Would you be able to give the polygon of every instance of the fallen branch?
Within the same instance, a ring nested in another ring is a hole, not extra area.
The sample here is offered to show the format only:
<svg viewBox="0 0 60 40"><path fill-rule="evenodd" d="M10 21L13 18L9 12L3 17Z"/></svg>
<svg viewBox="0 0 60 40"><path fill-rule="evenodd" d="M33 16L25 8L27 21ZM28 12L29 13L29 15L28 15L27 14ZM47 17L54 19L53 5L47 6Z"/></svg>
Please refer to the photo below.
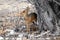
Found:
<svg viewBox="0 0 60 40"><path fill-rule="evenodd" d="M48 31L46 32L36 36L34 37L40 37L50 32L51 31Z"/></svg>

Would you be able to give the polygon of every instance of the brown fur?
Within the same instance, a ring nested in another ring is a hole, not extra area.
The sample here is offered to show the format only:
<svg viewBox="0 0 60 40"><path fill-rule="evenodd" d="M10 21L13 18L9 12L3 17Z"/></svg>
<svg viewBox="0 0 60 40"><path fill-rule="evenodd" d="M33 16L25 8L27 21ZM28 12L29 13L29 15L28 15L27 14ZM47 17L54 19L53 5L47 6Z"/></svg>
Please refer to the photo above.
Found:
<svg viewBox="0 0 60 40"><path fill-rule="evenodd" d="M38 19L37 18L35 15L36 14L30 13L32 14L28 14L28 12L29 8L27 7L28 8L21 13L22 15L25 19L25 23L27 28L27 32L30 32L30 26L31 28L30 24Z"/></svg>

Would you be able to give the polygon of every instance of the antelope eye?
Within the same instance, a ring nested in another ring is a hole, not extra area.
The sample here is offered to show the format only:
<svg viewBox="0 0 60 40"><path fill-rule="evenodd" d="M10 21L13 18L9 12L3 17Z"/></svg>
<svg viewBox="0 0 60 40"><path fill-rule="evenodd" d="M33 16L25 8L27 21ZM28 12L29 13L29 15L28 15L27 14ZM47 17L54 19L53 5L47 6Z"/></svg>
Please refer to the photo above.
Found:
<svg viewBox="0 0 60 40"><path fill-rule="evenodd" d="M22 12L25 13L25 11Z"/></svg>

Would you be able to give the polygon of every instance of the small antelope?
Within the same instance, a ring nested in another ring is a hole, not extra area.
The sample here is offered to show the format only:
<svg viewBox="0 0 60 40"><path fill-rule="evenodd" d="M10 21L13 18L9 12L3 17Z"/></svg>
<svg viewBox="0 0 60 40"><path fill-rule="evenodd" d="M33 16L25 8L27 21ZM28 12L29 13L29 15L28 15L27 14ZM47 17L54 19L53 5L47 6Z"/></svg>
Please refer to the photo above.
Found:
<svg viewBox="0 0 60 40"><path fill-rule="evenodd" d="M27 28L27 32L30 32L30 28L31 26L29 25L35 21L37 21L37 14L35 13L28 14L29 8L27 7L28 8L21 13L25 20L25 23Z"/></svg>

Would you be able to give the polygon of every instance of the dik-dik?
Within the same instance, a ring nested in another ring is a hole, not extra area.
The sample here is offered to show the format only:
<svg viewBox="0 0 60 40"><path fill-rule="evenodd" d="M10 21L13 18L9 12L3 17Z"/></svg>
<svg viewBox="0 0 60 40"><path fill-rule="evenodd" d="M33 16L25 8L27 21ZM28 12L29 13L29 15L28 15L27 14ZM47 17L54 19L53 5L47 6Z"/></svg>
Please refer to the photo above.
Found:
<svg viewBox="0 0 60 40"><path fill-rule="evenodd" d="M36 13L32 13L28 14L29 8L27 6L27 9L22 12L21 13L25 20L26 28L27 28L27 32L30 32L30 26L31 28L30 24L35 22L36 21L37 23L37 14Z"/></svg>

